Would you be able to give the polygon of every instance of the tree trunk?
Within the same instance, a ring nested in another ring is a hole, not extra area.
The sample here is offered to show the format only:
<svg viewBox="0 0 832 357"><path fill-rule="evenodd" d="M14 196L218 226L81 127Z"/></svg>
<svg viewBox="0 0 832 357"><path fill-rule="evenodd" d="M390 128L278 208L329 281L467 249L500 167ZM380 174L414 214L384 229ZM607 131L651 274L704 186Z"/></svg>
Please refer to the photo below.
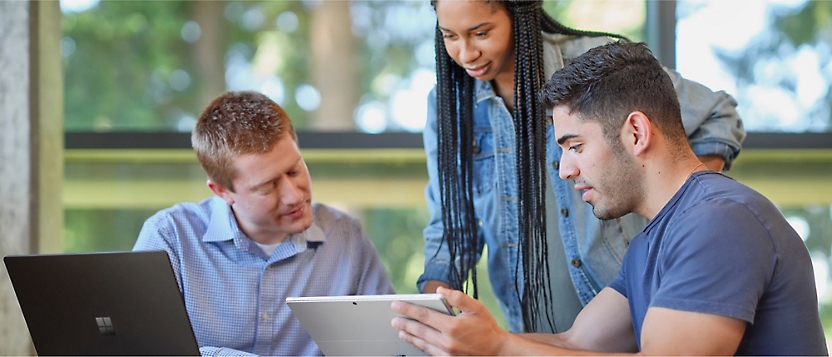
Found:
<svg viewBox="0 0 832 357"><path fill-rule="evenodd" d="M357 62L358 55L356 39L351 30L351 20L348 1L321 1L311 15L310 28L312 59L312 65L310 69L310 84L320 92L321 103L317 110L311 113L309 127L314 130L333 131L355 131L355 125L353 114L359 100L360 78Z"/></svg>
<svg viewBox="0 0 832 357"><path fill-rule="evenodd" d="M224 60L225 56L224 49L226 22L223 12L226 1L213 1L196 1L190 2L192 18L200 27L202 36L194 43L193 52L193 60L196 66L197 73L195 73L192 82L198 86L198 106L195 110L200 110L226 89Z"/></svg>

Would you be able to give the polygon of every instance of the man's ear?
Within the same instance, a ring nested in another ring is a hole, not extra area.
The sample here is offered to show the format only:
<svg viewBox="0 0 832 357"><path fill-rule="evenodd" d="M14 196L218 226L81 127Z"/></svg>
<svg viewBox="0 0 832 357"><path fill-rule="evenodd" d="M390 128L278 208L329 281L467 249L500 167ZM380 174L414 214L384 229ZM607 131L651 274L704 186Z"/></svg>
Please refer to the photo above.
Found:
<svg viewBox="0 0 832 357"><path fill-rule="evenodd" d="M622 128L622 137L624 145L628 147L628 150L632 150L633 155L637 157L645 152L650 146L652 142L653 130L651 121L645 114L639 111L635 111L629 114Z"/></svg>
<svg viewBox="0 0 832 357"><path fill-rule="evenodd" d="M226 201L229 205L233 205L234 201L231 196L230 191L221 185L212 181L208 178L207 183L208 188L216 195Z"/></svg>

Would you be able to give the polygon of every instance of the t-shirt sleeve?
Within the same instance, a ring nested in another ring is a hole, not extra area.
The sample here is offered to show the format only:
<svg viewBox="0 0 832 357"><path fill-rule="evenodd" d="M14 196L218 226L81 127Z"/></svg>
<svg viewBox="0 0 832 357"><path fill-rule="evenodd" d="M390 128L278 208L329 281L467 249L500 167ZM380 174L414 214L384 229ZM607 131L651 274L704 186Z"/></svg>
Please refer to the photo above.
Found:
<svg viewBox="0 0 832 357"><path fill-rule="evenodd" d="M623 264L619 269L618 275L613 281L609 283L607 287L612 288L626 298L628 297L626 286L626 264Z"/></svg>
<svg viewBox="0 0 832 357"><path fill-rule="evenodd" d="M660 271L660 287L656 292L650 306L727 316L753 323L756 306L771 278L776 260L776 252L769 232L749 208L738 202L723 200L713 200L694 206L685 213L677 215L678 219L669 223L662 246L663 251L660 255L664 257L657 267Z"/></svg>

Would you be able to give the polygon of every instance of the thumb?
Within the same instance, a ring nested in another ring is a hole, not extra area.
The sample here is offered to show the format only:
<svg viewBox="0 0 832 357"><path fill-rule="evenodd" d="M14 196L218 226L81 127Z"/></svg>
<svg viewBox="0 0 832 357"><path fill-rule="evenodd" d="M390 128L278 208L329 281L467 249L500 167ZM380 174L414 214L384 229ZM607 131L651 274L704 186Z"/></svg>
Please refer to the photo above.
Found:
<svg viewBox="0 0 832 357"><path fill-rule="evenodd" d="M477 314L485 307L479 301L458 290L453 290L442 287L438 287L436 292L444 297L447 302L453 307L459 310L463 313L472 314Z"/></svg>

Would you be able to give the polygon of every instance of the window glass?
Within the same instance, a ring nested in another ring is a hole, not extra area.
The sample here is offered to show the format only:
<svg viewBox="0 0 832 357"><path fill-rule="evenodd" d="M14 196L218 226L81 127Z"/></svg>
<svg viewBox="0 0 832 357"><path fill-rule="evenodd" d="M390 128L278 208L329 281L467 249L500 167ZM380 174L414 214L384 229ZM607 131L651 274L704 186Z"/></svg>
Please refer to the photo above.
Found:
<svg viewBox="0 0 832 357"><path fill-rule="evenodd" d="M435 14L428 1L127 1L61 0L63 36L61 50L65 65L65 128L69 131L190 131L202 109L210 99L225 90L256 90L266 94L286 109L298 129L354 131L373 133L392 131L420 132L424 126L427 108L426 97L435 82L434 32ZM621 33L635 40L642 40L645 15L644 1L561 1L547 0L544 8L563 24L582 29Z"/></svg>
<svg viewBox="0 0 832 357"><path fill-rule="evenodd" d="M200 111L209 100L225 90L256 90L266 94L286 109L298 129L365 131L420 131L424 125L427 93L434 84L433 30L435 17L428 1L244 1L78 1L62 0L64 34L61 49L65 64L65 128L70 131L112 131L135 130L190 131Z"/></svg>
<svg viewBox="0 0 832 357"><path fill-rule="evenodd" d="M781 211L795 230L801 235L809 250L814 270L815 280L819 303L822 326L832 326L832 281L830 281L830 255L832 246L832 209L829 205L813 204L800 207L781 207ZM829 332L825 332L828 339L832 337Z"/></svg>
<svg viewBox="0 0 832 357"><path fill-rule="evenodd" d="M644 31L646 18L646 11L645 0L596 0L592 1L578 0L544 0L544 9L558 21L570 27L583 30L605 32L623 35L633 41L645 41L645 35Z"/></svg>
<svg viewBox="0 0 832 357"><path fill-rule="evenodd" d="M832 34L832 2L796 0L750 1L679 0L677 7L677 68L685 76L715 89L724 90L735 97L739 104L738 109L747 131L786 132L832 132Z"/></svg>

